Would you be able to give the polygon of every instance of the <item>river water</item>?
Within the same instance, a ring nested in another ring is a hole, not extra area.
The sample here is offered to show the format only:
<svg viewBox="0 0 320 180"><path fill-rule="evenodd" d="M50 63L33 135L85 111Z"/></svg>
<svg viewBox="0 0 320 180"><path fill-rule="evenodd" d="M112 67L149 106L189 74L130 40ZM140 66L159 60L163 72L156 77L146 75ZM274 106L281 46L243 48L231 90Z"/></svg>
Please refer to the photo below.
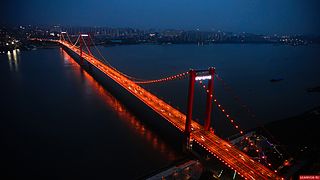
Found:
<svg viewBox="0 0 320 180"><path fill-rule="evenodd" d="M214 66L218 75L223 79L224 84L220 80L215 79L215 97L229 114L245 129L249 129L273 121L297 115L312 108L320 105L320 93L308 93L306 89L314 87L320 86L320 45L302 46L270 45L271 44L218 44L216 45L201 46L193 45L149 45L115 46L102 48L102 52L109 62L122 71L139 78L156 78L186 71L191 68L196 69L206 69L211 66ZM185 111L186 107L188 81L177 81L144 86L183 111ZM213 114L212 125L220 136L228 135L235 133L234 129L222 114L215 108ZM200 121L204 119L205 107L205 93L198 84L195 95L195 114L194 118ZM281 81L275 82L271 82L270 79L284 79Z"/></svg>
<svg viewBox="0 0 320 180"><path fill-rule="evenodd" d="M72 58L59 48L54 49L41 49L34 51L13 51L0 54L1 102L1 128L4 165L8 168L7 172L12 176L25 177L30 176L53 177L53 179L64 177L90 177L104 179L115 177L122 179L133 179L164 166L181 157L180 150L175 148L146 125L109 92L107 87L103 87L91 76L79 67ZM109 63L129 75L144 79L152 79L187 71L189 68L204 69L214 66L218 75L224 82L215 79L215 96L225 109L243 129L249 129L265 123L296 115L320 105L320 93L310 93L306 91L308 88L320 86L320 46L283 46L248 44L222 44L205 46L189 45L139 45L98 47ZM143 86L185 113L188 81L184 80L148 85ZM214 107L212 125L219 136L228 136L237 132L220 111ZM194 108L194 118L200 122L204 117L205 93L197 84ZM274 79L284 79L278 82L269 82Z"/></svg>

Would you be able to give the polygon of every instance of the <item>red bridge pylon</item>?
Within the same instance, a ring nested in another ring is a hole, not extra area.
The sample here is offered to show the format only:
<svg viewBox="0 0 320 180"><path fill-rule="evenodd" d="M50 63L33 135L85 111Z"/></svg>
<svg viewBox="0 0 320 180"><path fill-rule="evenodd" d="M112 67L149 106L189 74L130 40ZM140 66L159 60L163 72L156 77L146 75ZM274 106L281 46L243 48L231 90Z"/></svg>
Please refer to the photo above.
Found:
<svg viewBox="0 0 320 180"><path fill-rule="evenodd" d="M189 86L188 95L186 120L185 129L185 137L187 148L190 144L190 142L191 124L193 111L194 91L195 81L201 81L208 80L207 90L206 107L205 119L204 128L206 130L210 130L211 121L212 105L214 81L215 68L211 67L207 70L195 70L191 69L188 74L189 74Z"/></svg>

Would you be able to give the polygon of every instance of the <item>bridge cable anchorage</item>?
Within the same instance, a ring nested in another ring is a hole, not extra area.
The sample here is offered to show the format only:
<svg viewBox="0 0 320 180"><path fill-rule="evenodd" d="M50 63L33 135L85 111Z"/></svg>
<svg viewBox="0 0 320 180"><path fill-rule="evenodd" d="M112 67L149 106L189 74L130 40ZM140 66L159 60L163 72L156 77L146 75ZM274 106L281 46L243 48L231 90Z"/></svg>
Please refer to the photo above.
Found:
<svg viewBox="0 0 320 180"><path fill-rule="evenodd" d="M238 130L241 135L244 135L244 131L240 127L230 115L230 114L226 112L226 111L222 106L217 100L214 96L213 98L213 102L218 108L226 117L229 120L236 130ZM252 141L251 141L249 137L245 136L245 138L244 138L253 149L254 147L254 151L255 150L259 157L259 159L262 152L262 158L268 166L270 169L272 166L272 164L270 163L268 163L267 158L264 154L262 150ZM201 82L203 81L199 81L199 83L204 90L208 93L207 87Z"/></svg>
<svg viewBox="0 0 320 180"><path fill-rule="evenodd" d="M158 79L149 80L135 81L133 81L137 84L147 84L158 83L162 82L171 81L179 79L183 79L187 77L188 77L189 72L187 72L189 71L177 74L162 78Z"/></svg>

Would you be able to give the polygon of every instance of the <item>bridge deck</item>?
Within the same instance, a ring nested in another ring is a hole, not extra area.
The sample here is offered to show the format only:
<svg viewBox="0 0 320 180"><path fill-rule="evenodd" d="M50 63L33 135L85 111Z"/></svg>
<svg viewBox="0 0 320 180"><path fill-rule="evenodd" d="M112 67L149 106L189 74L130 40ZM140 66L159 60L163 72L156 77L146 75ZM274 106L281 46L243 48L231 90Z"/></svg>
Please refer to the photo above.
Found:
<svg viewBox="0 0 320 180"><path fill-rule="evenodd" d="M193 140L204 148L242 176L247 179L281 179L274 172L261 164L253 160L247 155L219 137L211 132L205 131L199 123L192 121L191 125L192 129L191 137ZM116 82L143 102L181 131L183 132L185 127L186 115L182 113L154 95L129 79L120 72L109 66L103 63L98 59L85 52L82 52L83 59L87 61ZM65 41L57 41L57 42L76 53L80 56L80 49Z"/></svg>

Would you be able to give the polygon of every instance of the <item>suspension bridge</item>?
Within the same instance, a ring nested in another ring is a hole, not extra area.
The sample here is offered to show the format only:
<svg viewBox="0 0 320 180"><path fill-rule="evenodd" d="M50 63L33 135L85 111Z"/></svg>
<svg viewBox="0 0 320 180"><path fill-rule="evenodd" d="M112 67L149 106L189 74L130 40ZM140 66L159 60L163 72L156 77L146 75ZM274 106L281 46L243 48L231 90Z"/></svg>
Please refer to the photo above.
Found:
<svg viewBox="0 0 320 180"><path fill-rule="evenodd" d="M196 143L227 166L246 179L284 179L277 174L277 173L253 159L230 143L217 136L210 128L211 112L213 102L224 113L227 118L242 135L245 133L240 128L240 127L230 115L225 110L213 95L213 81L216 76L214 67L207 70L192 70L156 80L145 80L132 77L116 69L104 58L99 50L97 50L102 59L95 57L90 48L92 46L97 48L89 34L79 34L79 35L73 44L67 32L61 32L59 40L45 39L34 39L37 40L54 42L77 55L80 60L80 65L85 61L100 71L133 95L174 126L185 135L185 145L186 149L192 149L192 144ZM189 87L187 113L184 114L141 86L141 84L157 83L161 82L174 80L183 78L189 78ZM206 116L204 125L202 125L192 119L193 100L194 88L196 82L199 82L207 94L206 105ZM207 87L203 82L208 81ZM256 152L260 151L257 147Z"/></svg>

